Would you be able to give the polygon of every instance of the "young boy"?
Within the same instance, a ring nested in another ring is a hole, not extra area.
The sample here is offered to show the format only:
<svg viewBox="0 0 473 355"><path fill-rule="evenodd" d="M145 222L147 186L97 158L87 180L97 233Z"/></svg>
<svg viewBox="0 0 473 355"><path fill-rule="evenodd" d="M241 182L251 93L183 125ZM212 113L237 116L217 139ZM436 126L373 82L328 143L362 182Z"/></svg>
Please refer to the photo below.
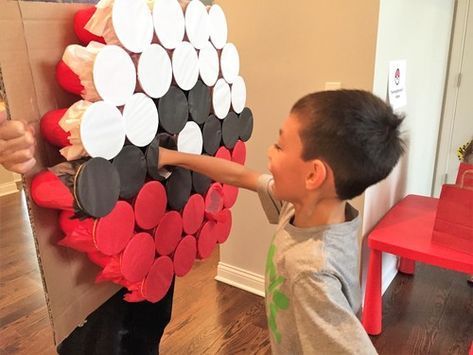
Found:
<svg viewBox="0 0 473 355"><path fill-rule="evenodd" d="M383 101L368 92L355 90L340 90L309 94L296 103L280 129L278 141L268 149L268 168L272 175L263 175L231 162L211 157L192 155L161 149L159 166L178 165L207 175L217 181L257 191L269 221L278 225L267 257L266 270L266 306L273 354L376 354L375 348L355 315L361 305L358 265L360 252L357 234L360 223L358 212L346 201L360 194L369 186L385 178L396 164L403 151L403 143L400 138L399 127L402 121Z"/></svg>

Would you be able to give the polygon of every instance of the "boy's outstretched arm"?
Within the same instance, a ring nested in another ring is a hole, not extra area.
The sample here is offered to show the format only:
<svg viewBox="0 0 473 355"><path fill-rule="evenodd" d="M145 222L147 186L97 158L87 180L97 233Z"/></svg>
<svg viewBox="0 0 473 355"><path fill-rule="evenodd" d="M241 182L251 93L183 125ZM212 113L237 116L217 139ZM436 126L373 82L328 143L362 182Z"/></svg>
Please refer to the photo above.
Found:
<svg viewBox="0 0 473 355"><path fill-rule="evenodd" d="M166 165L179 166L200 173L209 177L215 181L251 190L256 192L258 179L261 174L246 168L240 164L222 159L209 156L184 153L170 150L160 147L159 154L159 168Z"/></svg>

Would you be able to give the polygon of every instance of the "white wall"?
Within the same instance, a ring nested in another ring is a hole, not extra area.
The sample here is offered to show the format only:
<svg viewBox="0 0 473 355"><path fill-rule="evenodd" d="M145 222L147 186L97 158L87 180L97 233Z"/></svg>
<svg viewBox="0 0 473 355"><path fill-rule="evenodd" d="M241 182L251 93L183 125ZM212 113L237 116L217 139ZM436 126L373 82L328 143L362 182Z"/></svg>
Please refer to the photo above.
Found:
<svg viewBox="0 0 473 355"><path fill-rule="evenodd" d="M403 127L408 145L407 153L388 179L367 190L365 194L365 208L362 234L366 234L389 209L397 201L408 194L430 195L434 170L437 141L442 105L454 8L454 0L381 0L378 24L378 32L373 92L382 98L386 99L389 60L403 59L407 60L407 105L403 111L407 114ZM396 273L394 256L384 255L383 262L383 292L387 287ZM363 266L367 267L367 253L365 252Z"/></svg>

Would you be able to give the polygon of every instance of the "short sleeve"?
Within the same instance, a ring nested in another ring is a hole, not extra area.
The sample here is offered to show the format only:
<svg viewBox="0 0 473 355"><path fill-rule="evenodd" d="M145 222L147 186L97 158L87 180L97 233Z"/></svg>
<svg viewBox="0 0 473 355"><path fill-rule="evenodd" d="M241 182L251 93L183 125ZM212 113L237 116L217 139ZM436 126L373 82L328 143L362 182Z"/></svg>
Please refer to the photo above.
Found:
<svg viewBox="0 0 473 355"><path fill-rule="evenodd" d="M257 191L263 208L267 217L268 221L272 224L276 224L278 223L281 210L282 206L282 201L278 200L274 197L273 190L273 177L267 174L263 174L258 178Z"/></svg>
<svg viewBox="0 0 473 355"><path fill-rule="evenodd" d="M296 326L303 354L377 354L376 350L364 329L352 310L342 290L342 286L339 280L332 276L318 274L299 278L293 285L293 303Z"/></svg>

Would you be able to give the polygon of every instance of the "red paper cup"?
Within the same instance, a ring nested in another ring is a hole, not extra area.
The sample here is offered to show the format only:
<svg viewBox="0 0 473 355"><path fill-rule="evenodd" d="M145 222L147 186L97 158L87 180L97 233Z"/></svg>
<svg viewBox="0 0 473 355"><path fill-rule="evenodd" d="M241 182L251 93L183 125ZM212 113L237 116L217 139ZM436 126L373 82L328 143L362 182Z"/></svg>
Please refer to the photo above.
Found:
<svg viewBox="0 0 473 355"><path fill-rule="evenodd" d="M69 139L70 133L65 131L59 126L59 122L64 115L68 109L59 109L47 112L41 119L40 124L40 128L41 134L48 142L57 147L62 148L66 146L70 145Z"/></svg>
<svg viewBox="0 0 473 355"><path fill-rule="evenodd" d="M88 23L90 19L94 14L96 10L96 6L93 6L83 9L77 11L74 17L74 31L76 35L82 44L87 45L89 42L94 41L99 42L105 44L105 40L101 37L94 34L85 29L85 25Z"/></svg>
<svg viewBox="0 0 473 355"><path fill-rule="evenodd" d="M38 206L47 208L67 210L73 211L74 201L74 196L66 185L62 182L60 178L50 171L46 170L39 173L33 178L30 191L32 199Z"/></svg>
<svg viewBox="0 0 473 355"><path fill-rule="evenodd" d="M60 60L56 67L56 79L60 86L66 91L73 94L80 96L84 91L84 87L81 83L79 76L74 73L70 67L65 64L63 60Z"/></svg>

